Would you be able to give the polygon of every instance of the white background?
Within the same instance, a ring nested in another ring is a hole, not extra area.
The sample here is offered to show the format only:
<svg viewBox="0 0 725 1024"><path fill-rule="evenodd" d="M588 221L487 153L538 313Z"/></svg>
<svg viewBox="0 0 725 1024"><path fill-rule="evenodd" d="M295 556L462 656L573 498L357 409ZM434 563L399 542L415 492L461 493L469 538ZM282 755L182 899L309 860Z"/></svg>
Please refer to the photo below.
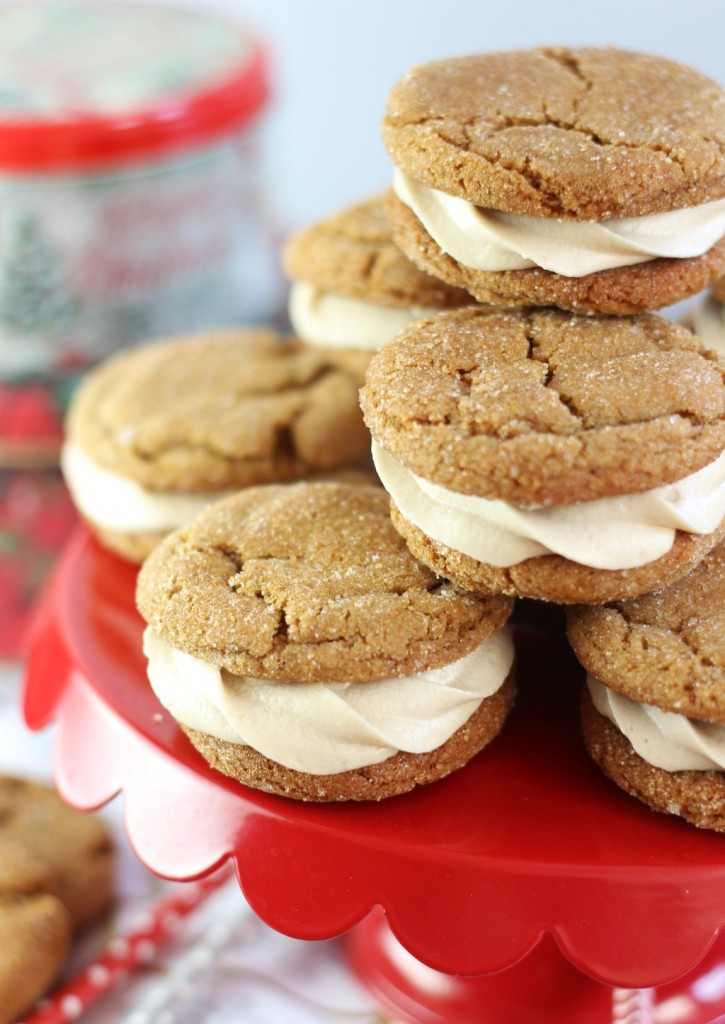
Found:
<svg viewBox="0 0 725 1024"><path fill-rule="evenodd" d="M218 11L250 24L266 41L274 59L275 97L267 122L269 200L282 230L287 230L389 186L389 165L377 131L388 90L408 67L427 60L466 53L530 47L547 44L612 45L661 54L685 62L725 84L725 0L628 0L566 2L513 0L502 3L466 0L197 0L196 6L209 12Z"/></svg>

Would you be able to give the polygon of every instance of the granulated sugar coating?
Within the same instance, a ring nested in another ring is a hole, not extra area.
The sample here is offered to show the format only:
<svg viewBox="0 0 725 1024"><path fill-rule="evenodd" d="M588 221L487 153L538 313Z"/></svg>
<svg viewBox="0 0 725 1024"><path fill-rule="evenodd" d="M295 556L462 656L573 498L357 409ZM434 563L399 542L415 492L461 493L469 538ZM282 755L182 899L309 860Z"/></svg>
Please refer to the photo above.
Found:
<svg viewBox="0 0 725 1024"><path fill-rule="evenodd" d="M643 596L604 607L569 609L567 629L570 642L579 660L599 681L636 701L652 704L674 713L725 726L725 544L720 544L707 555L692 573L677 583Z"/></svg>
<svg viewBox="0 0 725 1024"><path fill-rule="evenodd" d="M437 61L410 70L391 92L381 133L395 164L416 180L485 207L534 216L596 220L647 215L707 202L725 196L725 95L718 84L690 68L659 57L611 49L552 48L487 54Z"/></svg>
<svg viewBox="0 0 725 1024"><path fill-rule="evenodd" d="M457 494L505 502L518 509L572 507L603 499L635 495L684 479L715 462L725 446L725 365L715 353L702 351L690 331L652 315L627 318L578 317L555 310L500 311L470 308L444 313L411 326L374 356L360 397L366 421L377 444L406 471ZM470 590L570 603L598 603L633 596L670 583L688 572L725 534L724 521L700 533L674 529L670 548L640 562L592 563L555 548L497 564L456 546L438 524L436 536L415 518L420 505L395 503L391 517L415 556L441 575Z"/></svg>
<svg viewBox="0 0 725 1024"><path fill-rule="evenodd" d="M369 359L368 354L311 347L266 328L229 328L189 335L124 351L91 371L75 395L68 416L64 470L74 499L103 544L131 561L141 562L169 530L187 520L197 508L242 486L329 476L370 468L369 439L359 407L358 390ZM110 485L117 499L109 522L103 493ZM104 471L112 473L109 483L103 480Z"/></svg>
<svg viewBox="0 0 725 1024"><path fill-rule="evenodd" d="M179 649L240 675L297 682L340 681L358 682L408 675L448 664L471 652L507 620L512 604L506 597L488 598L460 591L414 559L390 522L388 496L378 487L320 483L252 488L207 509L193 523L168 537L146 562L139 575L138 600L142 615L165 640Z"/></svg>
<svg viewBox="0 0 725 1024"><path fill-rule="evenodd" d="M412 326L373 357L361 396L366 422L376 440L412 472L453 490L522 505L564 505L620 494L638 493L685 477L717 458L725 446L725 365L712 353L703 353L691 332L655 316L578 318L558 311L489 311L471 308L443 314Z"/></svg>
<svg viewBox="0 0 725 1024"><path fill-rule="evenodd" d="M718 84L688 67L658 57L611 49L550 48L453 58L412 68L391 91L381 133L395 165L416 183L491 211L541 219L552 244L562 233L560 222L601 222L606 236L607 222L690 209L725 198L725 94ZM663 308L702 290L725 271L725 243L716 233L671 257L655 246L642 261L604 264L581 274L533 259L533 265L490 266L460 256L392 192L385 204L396 243L415 265L455 287L464 288L479 301L504 306L555 306L581 313L626 315ZM665 228L636 226L639 240ZM518 258L529 256L525 239L512 249ZM574 243L567 267L578 265ZM673 235L684 238L680 220Z"/></svg>
<svg viewBox="0 0 725 1024"><path fill-rule="evenodd" d="M637 598L599 607L568 609L567 632L575 654L595 684L595 692L611 695L594 699L586 690L582 704L582 722L588 751L604 772L626 791L660 812L679 815L699 827L725 832L725 778L721 769L725 712L725 544L718 545L687 577L672 585ZM681 762L682 752L705 754L713 770L691 770L693 762ZM667 713L650 727L640 705ZM661 759L669 745L679 752L674 763ZM657 738L648 737L647 728L652 728ZM693 723L689 727L678 715Z"/></svg>
<svg viewBox="0 0 725 1024"><path fill-rule="evenodd" d="M285 269L293 281L308 283L319 289L351 298L393 307L408 308L415 306L450 308L472 304L470 295L462 289L453 287L420 270L405 257L393 241L391 229L385 214L383 196L378 196L342 210L299 232L290 239L284 251Z"/></svg>

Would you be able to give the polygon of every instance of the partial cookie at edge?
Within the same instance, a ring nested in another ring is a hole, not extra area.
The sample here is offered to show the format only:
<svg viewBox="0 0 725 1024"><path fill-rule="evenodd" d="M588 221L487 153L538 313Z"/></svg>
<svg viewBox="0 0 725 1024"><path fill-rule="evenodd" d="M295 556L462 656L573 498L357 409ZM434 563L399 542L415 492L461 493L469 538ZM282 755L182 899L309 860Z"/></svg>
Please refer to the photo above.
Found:
<svg viewBox="0 0 725 1024"><path fill-rule="evenodd" d="M0 901L0 1024L11 1024L48 990L60 972L69 948L71 924L68 912L56 897L38 892Z"/></svg>
<svg viewBox="0 0 725 1024"><path fill-rule="evenodd" d="M710 551L690 573L669 586L656 586L651 593L605 607L570 608L567 617L567 630L570 643L583 667L601 683L639 703L651 704L672 713L725 726L725 544L720 543Z"/></svg>
<svg viewBox="0 0 725 1024"><path fill-rule="evenodd" d="M24 848L33 860L44 866L48 875L48 889L70 912L75 930L81 930L108 911L113 895L114 850L107 827L99 819L66 806L52 789L35 782L0 775L0 818L3 823L3 836Z"/></svg>
<svg viewBox="0 0 725 1024"><path fill-rule="evenodd" d="M583 734L589 754L607 776L629 794L660 813L673 814L700 828L725 832L725 773L715 771L699 772L691 771L669 772L650 765L634 751L626 737L610 722L596 711L585 688L583 692L581 713Z"/></svg>

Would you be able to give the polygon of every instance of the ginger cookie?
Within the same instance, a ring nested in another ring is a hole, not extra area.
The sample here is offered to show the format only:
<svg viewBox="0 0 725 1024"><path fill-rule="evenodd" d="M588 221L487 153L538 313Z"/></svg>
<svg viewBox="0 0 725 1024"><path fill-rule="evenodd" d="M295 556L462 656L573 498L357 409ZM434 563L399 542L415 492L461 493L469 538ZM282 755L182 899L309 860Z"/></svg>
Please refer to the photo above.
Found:
<svg viewBox="0 0 725 1024"><path fill-rule="evenodd" d="M686 577L668 587L643 596L600 607L576 607L568 610L568 635L577 657L589 674L581 708L585 740L592 757L617 784L655 810L678 815L699 827L725 831L725 544L720 544Z"/></svg>
<svg viewBox="0 0 725 1024"><path fill-rule="evenodd" d="M289 306L290 319L297 335L309 344L375 351L411 322L443 310L472 304L471 296L463 289L453 287L417 268L395 245L384 208L384 197L378 196L342 210L292 236L283 251L283 263L292 283Z"/></svg>
<svg viewBox="0 0 725 1024"><path fill-rule="evenodd" d="M71 929L69 915L59 900L41 891L27 893L19 892L0 895L0 1024L11 1024L50 988L61 970L68 951Z"/></svg>
<svg viewBox="0 0 725 1024"><path fill-rule="evenodd" d="M3 830L0 834L0 1024L11 1024L49 988L62 968L70 945L72 926L70 915L58 898L50 893L53 878L45 864Z"/></svg>
<svg viewBox="0 0 725 1024"><path fill-rule="evenodd" d="M396 243L421 269L471 293L479 301L503 306L552 305L577 312L624 315L656 309L701 291L725 270L725 93L715 82L687 67L663 58L613 49L546 48L454 58L412 68L392 90L382 128L383 139L396 167L394 190L386 206Z"/></svg>
<svg viewBox="0 0 725 1024"><path fill-rule="evenodd" d="M28 857L44 867L48 879L42 889L57 897L70 913L74 928L79 931L99 919L110 907L113 890L114 850L108 830L99 818L78 811L64 804L52 789L39 783L0 775L0 819L2 826L0 844L8 842L23 849Z"/></svg>
<svg viewBox="0 0 725 1024"><path fill-rule="evenodd" d="M650 315L631 318L579 317L553 310L490 311L473 307L414 324L373 357L360 399L373 439L377 472L393 499L393 521L415 555L441 575L468 589L569 603L601 603L642 593L686 575L725 534L725 366L714 353L703 351L687 329Z"/></svg>
<svg viewBox="0 0 725 1024"><path fill-rule="evenodd" d="M3 776L0 780L0 985L0 1024L11 1024L49 988L59 973L68 953L73 930L78 930L97 920L108 910L112 896L112 845L106 829L98 819L67 807L50 788L34 782Z"/></svg>
<svg viewBox="0 0 725 1024"><path fill-rule="evenodd" d="M358 391L369 356L314 348L262 328L220 330L137 347L120 353L94 369L83 382L70 408L61 466L77 507L105 544L131 561L141 561L164 535L186 521L208 502L252 484L316 477L369 463L369 439L358 405Z"/></svg>
<svg viewBox="0 0 725 1024"><path fill-rule="evenodd" d="M300 483L251 488L211 506L162 542L143 566L138 579L138 606L149 627L145 636L150 681L157 695L213 767L250 786L297 799L317 801L382 799L438 779L464 764L498 733L514 700L513 649L505 625L513 604L508 598L466 594L414 559L390 522L387 496L381 488L334 483Z"/></svg>

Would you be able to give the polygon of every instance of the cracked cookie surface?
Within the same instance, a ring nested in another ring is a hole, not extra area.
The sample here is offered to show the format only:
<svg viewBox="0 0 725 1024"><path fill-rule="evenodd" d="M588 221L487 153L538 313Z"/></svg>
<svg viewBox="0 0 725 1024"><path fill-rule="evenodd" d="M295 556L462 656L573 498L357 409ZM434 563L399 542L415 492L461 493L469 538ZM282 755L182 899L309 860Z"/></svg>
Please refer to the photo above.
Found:
<svg viewBox="0 0 725 1024"><path fill-rule="evenodd" d="M725 196L725 93L715 82L683 65L658 57L612 49L545 48L457 58L430 63L410 70L391 91L382 128L383 139L395 163L416 180L481 206L534 216L597 220L653 214L711 201Z"/></svg>
<svg viewBox="0 0 725 1024"><path fill-rule="evenodd" d="M725 448L725 366L713 352L703 352L691 332L655 316L578 318L555 310L490 311L472 308L442 314L411 326L373 357L360 398L366 421L375 439L413 473L455 491L526 505L554 506L643 491L681 479L715 460Z"/></svg>
<svg viewBox="0 0 725 1024"><path fill-rule="evenodd" d="M213 491L299 477L369 461L369 436L362 421L356 395L369 357L363 353L329 352L262 328L219 330L146 345L120 353L93 370L82 383L69 412L66 435L99 464L133 480L149 490L195 492Z"/></svg>
<svg viewBox="0 0 725 1024"><path fill-rule="evenodd" d="M687 717L725 725L725 544L721 543L708 554L690 574L671 586L637 598L602 607L569 609L567 629L570 642L580 662L599 681L638 702L650 704Z"/></svg>
<svg viewBox="0 0 725 1024"><path fill-rule="evenodd" d="M142 617L172 646L240 675L294 682L339 681L359 682L408 675L444 665L467 655L508 619L512 601L464 593L415 560L390 522L388 497L379 487L302 483L252 488L208 508L191 523L168 537L152 554L140 571L137 598Z"/></svg>
<svg viewBox="0 0 725 1024"><path fill-rule="evenodd" d="M462 288L454 287L421 270L404 255L393 241L391 229L385 213L383 196L377 196L340 211L292 236L285 247L283 257L285 269L292 280L308 283L319 289L354 299L402 308L418 305L435 308L447 308L470 305L472 301L470 294Z"/></svg>

